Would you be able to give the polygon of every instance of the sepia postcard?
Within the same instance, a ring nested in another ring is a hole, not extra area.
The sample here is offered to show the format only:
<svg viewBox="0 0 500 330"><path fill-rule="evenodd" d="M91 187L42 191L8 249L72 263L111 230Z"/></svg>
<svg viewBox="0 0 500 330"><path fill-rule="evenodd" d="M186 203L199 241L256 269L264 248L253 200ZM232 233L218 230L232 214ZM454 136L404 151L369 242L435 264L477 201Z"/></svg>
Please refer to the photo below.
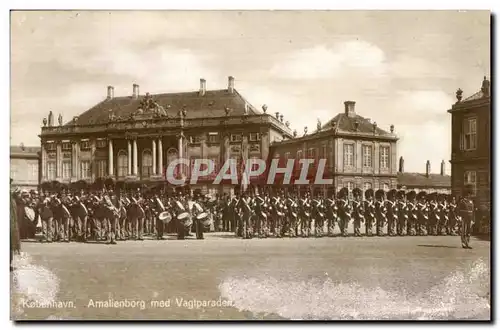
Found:
<svg viewBox="0 0 500 330"><path fill-rule="evenodd" d="M10 23L10 320L323 320L327 321L434 320L491 320L490 276L491 182L491 15L490 11L299 11L197 11L11 10Z"/></svg>

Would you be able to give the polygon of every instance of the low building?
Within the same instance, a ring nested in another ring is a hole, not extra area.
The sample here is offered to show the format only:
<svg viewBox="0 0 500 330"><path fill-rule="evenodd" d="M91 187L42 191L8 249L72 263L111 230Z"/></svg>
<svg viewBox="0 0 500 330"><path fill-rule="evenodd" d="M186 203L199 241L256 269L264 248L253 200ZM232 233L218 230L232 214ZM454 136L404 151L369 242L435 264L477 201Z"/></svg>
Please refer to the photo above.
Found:
<svg viewBox="0 0 500 330"><path fill-rule="evenodd" d="M40 183L41 177L41 147L25 146L22 144L19 146L10 146L10 178L12 179L11 188L17 187L21 189L37 189Z"/></svg>
<svg viewBox="0 0 500 330"><path fill-rule="evenodd" d="M445 164L444 159L441 163L440 174L431 173L431 166L430 161L427 161L426 166L426 170L424 173L410 172L404 172L404 161L403 157L400 157L399 162L399 170L397 174L397 178L398 182L397 187L399 189L413 190L417 192L424 191L428 193L436 192L446 194L451 194L451 176L445 174Z"/></svg>
<svg viewBox="0 0 500 330"><path fill-rule="evenodd" d="M309 128L305 127L303 136L299 137L294 132L294 138L272 143L270 149L271 157L281 159L285 165L288 159L295 159L296 163L301 159L314 159L317 165L319 159L326 159L326 165L322 178L333 179L333 190L338 191L345 186L351 192L354 188L367 189L383 189L387 190L396 188L397 182L397 144L398 138L394 132L394 128L392 124L389 132L378 127L376 123L359 115L356 111L354 101L345 101L344 106L344 111L339 113L324 125L318 122L316 132L308 133ZM326 194L327 189L332 189L331 185L318 186L311 183L307 190L319 190ZM313 183L317 170L316 166L311 166L308 177ZM294 166L294 178L299 177L301 169L300 163Z"/></svg>

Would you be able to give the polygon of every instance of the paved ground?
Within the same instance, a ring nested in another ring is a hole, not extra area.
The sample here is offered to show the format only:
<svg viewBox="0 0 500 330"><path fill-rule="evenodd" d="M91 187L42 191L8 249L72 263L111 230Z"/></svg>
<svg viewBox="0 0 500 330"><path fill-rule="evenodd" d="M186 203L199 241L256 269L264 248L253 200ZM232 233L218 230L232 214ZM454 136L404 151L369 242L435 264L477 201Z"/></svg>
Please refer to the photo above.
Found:
<svg viewBox="0 0 500 330"><path fill-rule="evenodd" d="M12 317L18 319L251 319L257 318L324 319L422 319L489 318L489 288L490 242L473 238L473 250L461 249L459 237L408 237L259 239L243 240L235 238L230 234L212 233L203 240L120 242L116 245L69 243L24 243L22 249L26 254L17 261L18 269L13 273L12 304ZM32 304L41 300L54 301L61 305L38 308ZM106 303L129 304L116 307L103 305Z"/></svg>

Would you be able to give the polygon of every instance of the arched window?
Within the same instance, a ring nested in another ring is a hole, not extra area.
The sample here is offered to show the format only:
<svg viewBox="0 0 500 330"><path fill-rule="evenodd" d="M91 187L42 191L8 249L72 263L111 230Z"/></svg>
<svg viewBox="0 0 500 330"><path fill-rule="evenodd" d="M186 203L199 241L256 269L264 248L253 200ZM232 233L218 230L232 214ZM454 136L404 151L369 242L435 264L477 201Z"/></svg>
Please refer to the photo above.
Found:
<svg viewBox="0 0 500 330"><path fill-rule="evenodd" d="M143 151L142 156L142 170L141 172L143 177L148 177L152 175L153 163L153 159L151 150L147 149Z"/></svg>
<svg viewBox="0 0 500 330"><path fill-rule="evenodd" d="M128 156L126 151L121 149L118 153L117 158L117 175L120 177L124 177L128 175Z"/></svg>

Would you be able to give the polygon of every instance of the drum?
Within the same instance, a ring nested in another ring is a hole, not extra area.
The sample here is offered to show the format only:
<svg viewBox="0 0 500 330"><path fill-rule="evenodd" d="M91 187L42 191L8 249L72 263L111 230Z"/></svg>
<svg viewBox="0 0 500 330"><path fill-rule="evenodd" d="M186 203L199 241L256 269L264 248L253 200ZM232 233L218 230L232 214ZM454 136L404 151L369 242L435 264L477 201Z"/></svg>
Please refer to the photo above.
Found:
<svg viewBox="0 0 500 330"><path fill-rule="evenodd" d="M31 208L26 206L24 209L25 210L25 214L28 219L33 222L35 219L35 211Z"/></svg>
<svg viewBox="0 0 500 330"><path fill-rule="evenodd" d="M187 212L182 212L184 213L179 213L181 214L177 215L177 219L180 220L186 220L184 219L189 218L189 213Z"/></svg>
<svg viewBox="0 0 500 330"><path fill-rule="evenodd" d="M206 227L210 227L213 222L213 218L207 214L207 216L203 219L202 220L202 224Z"/></svg>
<svg viewBox="0 0 500 330"><path fill-rule="evenodd" d="M158 217L159 219L159 220L163 221L163 222L168 224L171 220L172 218L170 214L171 213L164 211L166 212L161 212Z"/></svg>

